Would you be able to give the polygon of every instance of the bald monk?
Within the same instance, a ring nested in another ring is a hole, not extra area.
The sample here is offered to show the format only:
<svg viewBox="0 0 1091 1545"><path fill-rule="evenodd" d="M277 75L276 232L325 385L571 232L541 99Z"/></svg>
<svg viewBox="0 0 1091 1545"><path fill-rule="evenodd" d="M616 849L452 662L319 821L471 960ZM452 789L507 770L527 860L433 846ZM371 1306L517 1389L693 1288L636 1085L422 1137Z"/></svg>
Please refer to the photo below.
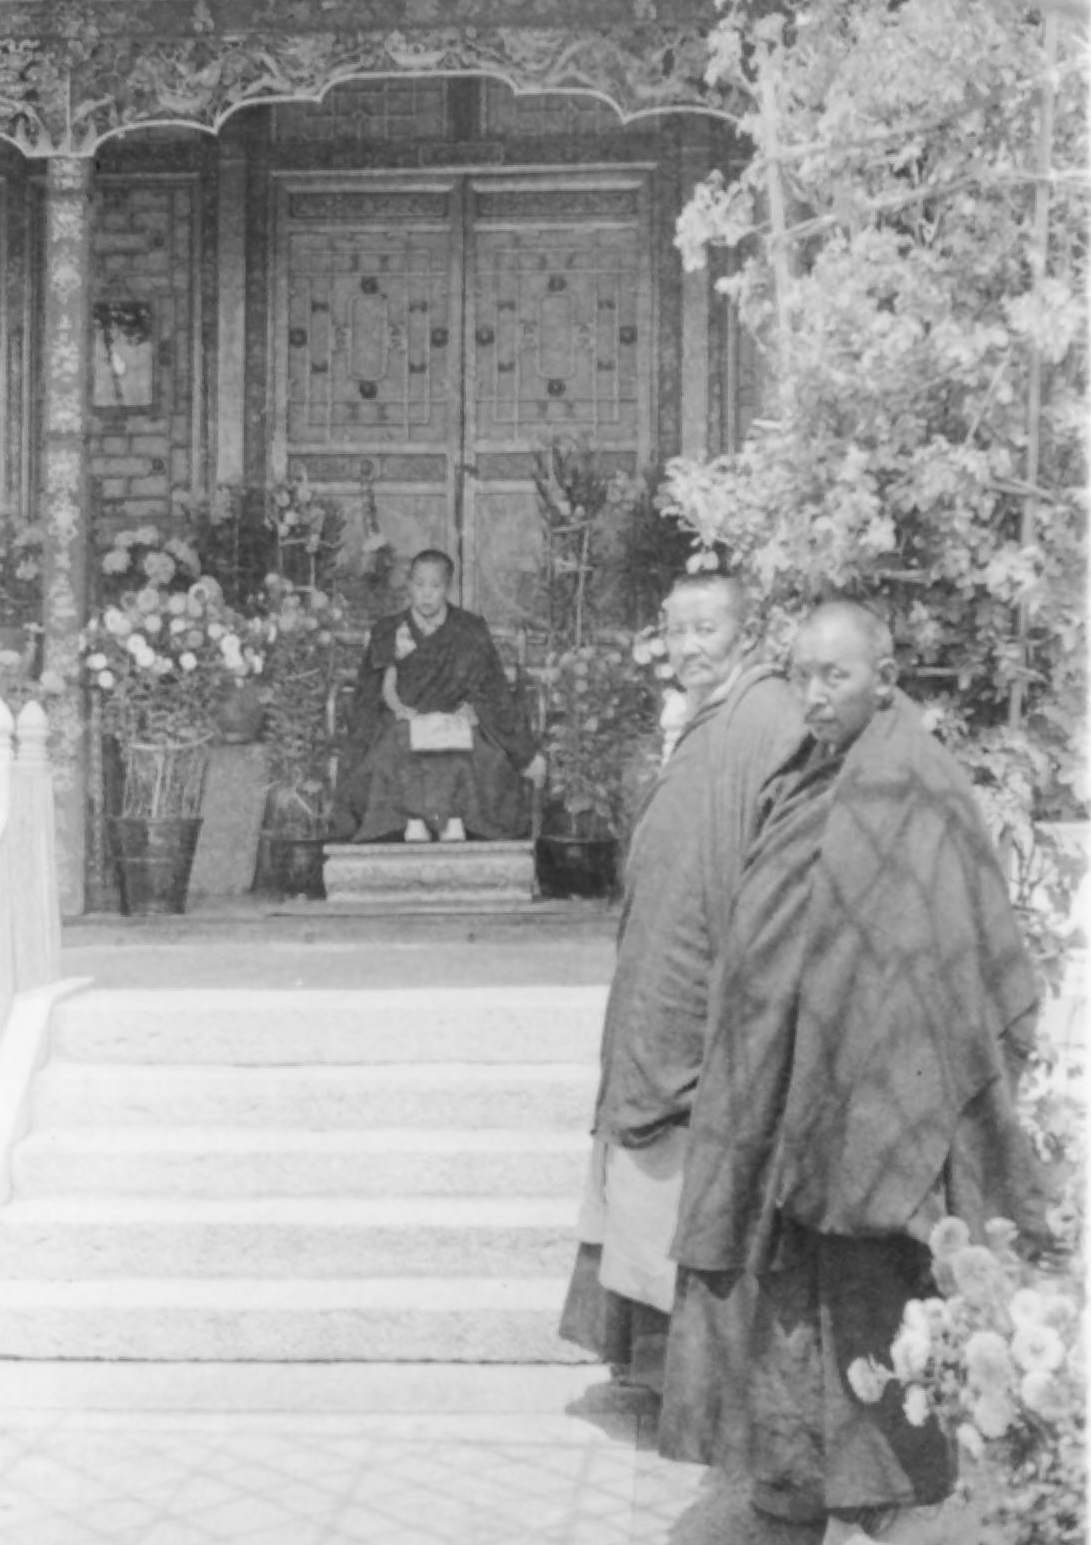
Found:
<svg viewBox="0 0 1091 1545"><path fill-rule="evenodd" d="M809 730L753 843L713 981L708 1050L694 1104L673 1255L679 1266L678 1295L671 1324L659 1442L673 1458L723 1463L742 1432L755 1507L777 1517L824 1525L823 1545L917 1541L923 1510L937 1507L953 1488L953 1455L934 1421L911 1427L893 1385L878 1405L865 1405L852 1391L846 1371L859 1356L887 1360L907 1300L932 1294L928 1237L941 1216L960 1216L979 1239L984 1221L1001 1214L1040 1236L1042 1199L1013 1103L1014 1076L1031 1044L1038 991L1001 872L969 782L896 687L893 648L886 624L857 604L820 606L799 628L791 670Z"/></svg>
<svg viewBox="0 0 1091 1545"><path fill-rule="evenodd" d="M683 1149L696 1080L704 1053L708 979L716 945L725 929L747 851L776 771L801 740L803 723L783 675L746 657L744 594L736 581L707 571L678 580L664 603L664 631L670 662L688 700L686 721L636 821L628 855L616 961L602 1036L600 1081L594 1113L591 1165L578 1227L580 1245L560 1327L562 1336L598 1354L620 1377L659 1389L666 1327L674 1294L675 1268L667 1253L675 1225Z"/></svg>

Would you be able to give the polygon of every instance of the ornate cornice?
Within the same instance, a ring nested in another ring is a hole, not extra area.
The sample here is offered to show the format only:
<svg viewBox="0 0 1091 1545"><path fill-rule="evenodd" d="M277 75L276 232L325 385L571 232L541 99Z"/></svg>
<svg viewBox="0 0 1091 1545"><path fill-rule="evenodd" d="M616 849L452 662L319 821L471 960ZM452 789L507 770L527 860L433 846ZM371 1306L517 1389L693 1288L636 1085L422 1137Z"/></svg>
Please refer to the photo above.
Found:
<svg viewBox="0 0 1091 1545"><path fill-rule="evenodd" d="M200 0L185 6L158 0L108 0L74 6L25 0L4 7L4 33L0 41L0 134L30 156L91 155L106 136L143 124L186 124L212 132L246 103L317 99L337 81L389 74L488 74L505 80L518 92L587 91L612 102L624 121L672 110L694 110L726 116L725 103L703 83L707 57L704 39L712 11L705 0L595 0L593 26L574 15L589 8L583 0L407 0L392 6L389 0ZM391 11L404 17L404 25L391 28ZM442 15L443 26L421 24Z"/></svg>

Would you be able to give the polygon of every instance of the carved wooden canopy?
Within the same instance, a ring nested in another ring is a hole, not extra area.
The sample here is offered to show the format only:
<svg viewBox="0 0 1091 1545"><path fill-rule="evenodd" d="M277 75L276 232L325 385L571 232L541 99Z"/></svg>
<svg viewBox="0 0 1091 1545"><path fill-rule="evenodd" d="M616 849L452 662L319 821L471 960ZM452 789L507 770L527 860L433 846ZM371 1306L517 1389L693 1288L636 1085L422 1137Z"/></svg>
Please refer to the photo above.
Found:
<svg viewBox="0 0 1091 1545"><path fill-rule="evenodd" d="M231 113L247 103L316 99L341 80L391 74L488 74L504 80L517 92L587 91L611 102L624 120L684 109L730 117L730 102L704 83L707 31L716 14L713 0L71 0L0 0L0 134L31 157L92 155L103 139L138 124L186 124L214 133Z"/></svg>

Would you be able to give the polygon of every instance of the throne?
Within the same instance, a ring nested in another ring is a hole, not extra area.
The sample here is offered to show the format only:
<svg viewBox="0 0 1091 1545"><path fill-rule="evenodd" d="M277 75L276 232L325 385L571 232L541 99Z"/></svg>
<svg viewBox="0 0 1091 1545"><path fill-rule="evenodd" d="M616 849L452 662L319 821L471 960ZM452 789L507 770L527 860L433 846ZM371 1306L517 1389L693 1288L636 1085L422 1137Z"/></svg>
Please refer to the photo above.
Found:
<svg viewBox="0 0 1091 1545"><path fill-rule="evenodd" d="M541 823L541 792L531 789L530 836L514 840L413 843L325 843L324 883L328 902L383 911L489 910L529 904L537 894L535 851ZM513 691L524 706L533 729L540 734L544 724L544 686L529 659L529 641L525 630L489 629ZM356 664L368 642L366 632L341 635L343 665L336 671L327 702L327 718L333 752L330 770L331 787L336 783L338 746L343 740L356 674Z"/></svg>

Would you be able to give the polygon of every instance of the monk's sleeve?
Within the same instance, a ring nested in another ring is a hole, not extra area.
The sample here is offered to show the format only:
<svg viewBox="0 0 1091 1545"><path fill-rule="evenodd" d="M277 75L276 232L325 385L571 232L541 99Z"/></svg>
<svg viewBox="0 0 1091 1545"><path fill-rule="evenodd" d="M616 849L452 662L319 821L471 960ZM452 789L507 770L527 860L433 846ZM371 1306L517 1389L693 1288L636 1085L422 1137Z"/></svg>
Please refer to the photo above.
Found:
<svg viewBox="0 0 1091 1545"><path fill-rule="evenodd" d="M382 696L382 679L386 668L394 662L394 628L381 620L376 625L360 662L348 715L349 742L357 752L365 752L373 739L384 711Z"/></svg>
<svg viewBox="0 0 1091 1545"><path fill-rule="evenodd" d="M532 759L537 749L525 712L509 683L495 645L483 620L475 619L468 699L478 715L481 730L487 738L502 749L516 768L522 771Z"/></svg>

